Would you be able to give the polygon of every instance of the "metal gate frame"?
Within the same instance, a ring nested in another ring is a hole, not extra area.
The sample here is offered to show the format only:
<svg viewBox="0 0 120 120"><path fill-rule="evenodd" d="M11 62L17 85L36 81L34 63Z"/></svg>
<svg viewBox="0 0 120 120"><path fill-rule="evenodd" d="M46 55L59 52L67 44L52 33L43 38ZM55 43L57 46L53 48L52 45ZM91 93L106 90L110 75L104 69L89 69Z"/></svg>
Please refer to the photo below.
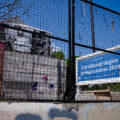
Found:
<svg viewBox="0 0 120 120"><path fill-rule="evenodd" d="M93 10L92 6L94 6L110 12L115 14L120 15L120 13L117 12L109 9L105 7L99 5L92 2L92 0L88 1L89 0L79 0L84 2L86 2L84 3L90 4L90 11L91 29L92 43L92 47L90 46L85 45L81 44L75 43L75 11L76 13L75 9L75 5L76 7L75 2L77 0L69 0L69 49L70 53L69 58L70 62L69 67L70 65L70 80L68 86L71 86L69 87L68 87L67 91L67 95L68 99L65 99L69 101L67 102L75 102L80 103L80 102L84 103L91 102L117 102L119 101L120 103L120 100L116 101L108 101L104 100L100 101L101 100L97 101L93 101L89 100L85 101L76 101L75 99L76 83L76 78L75 73L76 75L75 56L75 46L83 47L88 48L93 50L94 53L96 49L97 50L113 54L118 55L120 55L120 53L115 52L95 47L94 29L94 25Z"/></svg>

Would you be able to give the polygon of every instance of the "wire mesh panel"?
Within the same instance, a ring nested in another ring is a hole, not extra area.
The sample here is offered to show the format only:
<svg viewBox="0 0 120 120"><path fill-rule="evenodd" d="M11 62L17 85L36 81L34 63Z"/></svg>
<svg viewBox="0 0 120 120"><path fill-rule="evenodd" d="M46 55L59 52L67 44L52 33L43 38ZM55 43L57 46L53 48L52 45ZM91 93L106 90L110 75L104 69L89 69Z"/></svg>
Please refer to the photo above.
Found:
<svg viewBox="0 0 120 120"><path fill-rule="evenodd" d="M99 6L94 5L89 2L84 1L76 0L75 7L76 12L75 13L75 44L76 70L76 88L77 86L76 99L78 101L109 101L120 100L120 53L120 48L119 43L120 45L119 32L119 21L120 17L119 15L109 11Z"/></svg>
<svg viewBox="0 0 120 120"><path fill-rule="evenodd" d="M2 0L1 5L3 8L0 12L3 13L3 17L1 14L0 21L0 91L0 95L2 99L13 100L38 100L36 101L43 100L41 101L49 100L53 101L58 100L62 100L66 89L66 70L67 66L66 62L69 56L69 43L68 39L69 35L68 33L69 28L68 23L68 0L61 0L63 1L55 0L39 0L35 1L31 0L23 1L25 0L12 0L7 2L6 0ZM5 51L4 49L5 46Z"/></svg>
<svg viewBox="0 0 120 120"><path fill-rule="evenodd" d="M106 49L114 47L120 44L119 33L120 35L120 27L119 29L120 24L119 19L120 21L120 16L116 14L103 10L102 10L99 8L93 7L94 20L95 21L93 22L98 24L94 24L95 42L96 46L96 47L104 49Z"/></svg>

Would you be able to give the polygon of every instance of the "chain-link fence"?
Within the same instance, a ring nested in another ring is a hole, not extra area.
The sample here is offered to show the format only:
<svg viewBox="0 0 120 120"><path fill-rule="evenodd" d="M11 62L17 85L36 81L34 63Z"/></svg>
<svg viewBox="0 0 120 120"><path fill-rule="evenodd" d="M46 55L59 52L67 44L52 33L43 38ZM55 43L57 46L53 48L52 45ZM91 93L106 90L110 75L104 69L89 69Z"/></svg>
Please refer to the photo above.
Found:
<svg viewBox="0 0 120 120"><path fill-rule="evenodd" d="M119 20L120 18L118 13L105 8L85 0L39 0L35 1L31 0L27 1L19 0L6 2L6 0L2 0L0 8L0 12L2 13L0 17L0 96L1 100L28 101L44 101L60 102L105 101L115 101L120 100L120 58L119 60L120 50L119 29L120 24Z"/></svg>

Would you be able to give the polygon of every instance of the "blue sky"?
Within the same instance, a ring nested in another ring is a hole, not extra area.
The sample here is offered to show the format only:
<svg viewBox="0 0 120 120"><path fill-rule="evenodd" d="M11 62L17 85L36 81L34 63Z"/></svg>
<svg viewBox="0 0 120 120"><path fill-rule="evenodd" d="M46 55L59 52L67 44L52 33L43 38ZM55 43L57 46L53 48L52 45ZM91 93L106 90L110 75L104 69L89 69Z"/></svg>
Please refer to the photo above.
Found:
<svg viewBox="0 0 120 120"><path fill-rule="evenodd" d="M118 12L120 12L120 0L93 0L93 2L108 8Z"/></svg>
<svg viewBox="0 0 120 120"><path fill-rule="evenodd" d="M93 6L93 11L94 27L95 43L95 47L99 48L104 49L110 48L115 46L120 45L120 16L102 9L98 8ZM91 28L90 15L90 5L85 3L78 0L76 0L76 16L75 20L76 20L75 26L76 25L75 30L76 36L75 34L76 39L76 42L79 43L90 46L92 46ZM76 56L83 56L92 53L92 50L90 49L78 47L76 47ZM117 8L116 5L112 6L111 3L115 1L111 0L107 1L103 0L105 2L98 2L101 0L95 0L92 2L94 2L101 5L106 7L109 8L108 5L112 7L110 9L116 10L114 9ZM118 2L117 4L119 5ZM112 1L110 2L108 1Z"/></svg>
<svg viewBox="0 0 120 120"><path fill-rule="evenodd" d="M35 0L37 1L31 0L26 0L21 3L25 6L28 5L33 4L32 8L30 9L28 13L23 16L21 16L21 19L27 24L41 29L50 32L52 36L54 36L68 40L69 33L68 14L68 1L66 0ZM94 22L94 23L96 47L104 49L110 48L120 44L120 16L114 14L98 8L94 7L93 6ZM76 0L76 4L75 9L76 13L75 14L75 42L78 43L86 45L92 46L91 32L90 13L90 6L89 4L85 4L79 0ZM120 12L120 0L93 0L93 2L106 7L115 11ZM59 47L59 50L63 51L65 54L66 58L68 58L69 54L68 50L69 46L68 44L54 39L52 41L56 47L56 51ZM86 55L92 53L92 50L90 49L79 47L76 46L76 56L81 56ZM20 11L19 9L15 11L17 14L23 11L22 8Z"/></svg>
<svg viewBox="0 0 120 120"><path fill-rule="evenodd" d="M94 27L95 43L95 47L105 49L114 47L118 45L120 45L120 16L102 9L98 8L93 6L93 11ZM77 1L76 4L77 11L81 11L76 13L76 41L77 43L81 43L87 45L92 46L91 32L90 13L90 5L82 3ZM84 81L93 80L95 77L96 81L98 79L105 79L105 75L104 77L105 74L107 79L108 77L109 79L117 76L118 74L118 70L117 72L114 69L110 71L110 70L106 72L101 71L99 76L97 72L95 72L93 76L91 75L85 76L85 78L82 78L84 77L80 75L81 73L82 72L90 71L94 70L94 68L93 68L90 70L88 68L83 70L81 68L81 66L85 65L86 66L92 64L93 61L93 64L98 64L97 61L104 62L102 61L112 60L113 58L118 59L119 59L119 56L114 54L109 53L109 54L106 53L106 54L95 56L97 57L88 57L88 59L84 59L80 61L79 62L78 70L78 74L81 78L81 80L86 80ZM120 1L118 0L93 0L93 2L115 11L120 12L120 9L119 4L120 6ZM87 55L94 52L90 49L87 49L79 47L77 48L76 49L76 55L83 56ZM95 69L95 71L99 69L98 65ZM102 56L102 59L98 59L98 58ZM101 68L105 67L107 66L103 66ZM115 71L116 73L116 75L115 76ZM107 56L108 54L110 56ZM91 60L95 59L94 60L94 61ZM116 69L119 70L119 69L120 68ZM81 3L81 7L80 5ZM113 74L114 72L114 76ZM106 83L106 80L105 81Z"/></svg>

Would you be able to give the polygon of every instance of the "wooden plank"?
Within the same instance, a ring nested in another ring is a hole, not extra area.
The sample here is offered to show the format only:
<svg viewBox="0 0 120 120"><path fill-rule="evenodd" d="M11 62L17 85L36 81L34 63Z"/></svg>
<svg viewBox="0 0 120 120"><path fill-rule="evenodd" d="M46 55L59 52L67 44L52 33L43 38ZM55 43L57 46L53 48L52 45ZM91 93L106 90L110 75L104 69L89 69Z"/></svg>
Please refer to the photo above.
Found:
<svg viewBox="0 0 120 120"><path fill-rule="evenodd" d="M80 91L83 93L101 93L110 92L110 90L106 89L108 90L97 90L85 91Z"/></svg>

